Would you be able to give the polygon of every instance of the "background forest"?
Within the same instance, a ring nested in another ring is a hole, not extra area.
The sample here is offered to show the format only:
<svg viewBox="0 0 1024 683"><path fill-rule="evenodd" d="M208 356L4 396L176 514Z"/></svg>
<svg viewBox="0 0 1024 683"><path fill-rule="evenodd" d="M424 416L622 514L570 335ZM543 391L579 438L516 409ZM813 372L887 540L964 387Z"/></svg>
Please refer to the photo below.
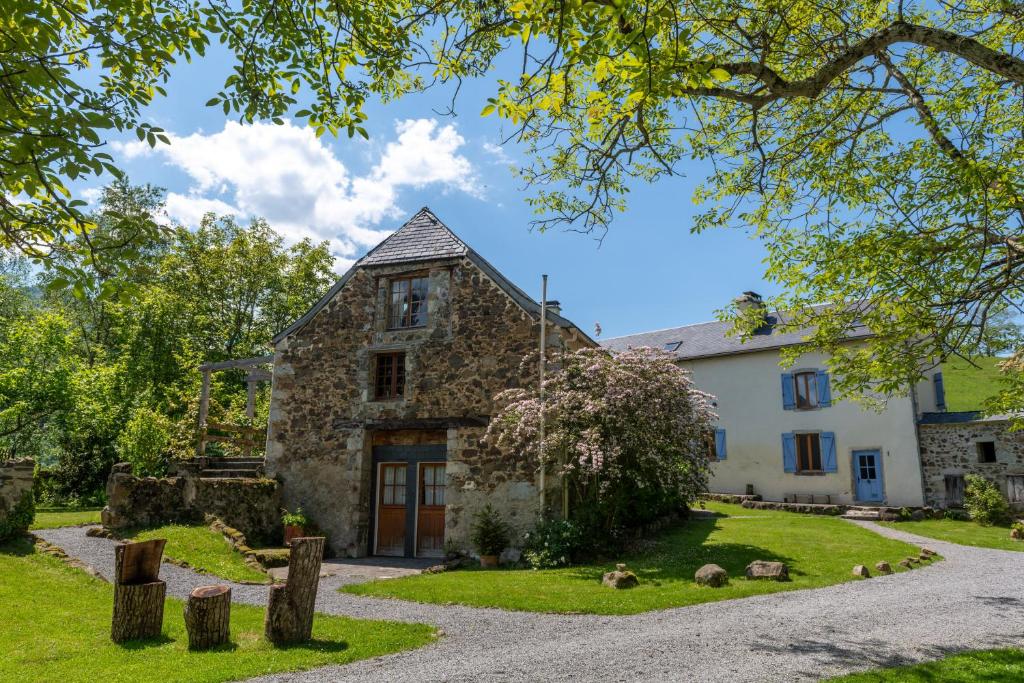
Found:
<svg viewBox="0 0 1024 683"><path fill-rule="evenodd" d="M267 354L271 337L307 310L335 281L328 245L303 241L289 247L263 219L241 226L231 217L204 216L199 226L167 226L163 211L163 193L159 188L133 186L125 180L105 189L91 218L100 228L64 245L54 260L56 267L41 270L13 253L0 251L0 458L32 456L41 468L39 497L47 504L97 504L102 498L106 477L113 462L131 460L137 474L160 475L171 457L190 457L195 451L201 363ZM246 394L242 371L213 373L209 419L224 423L245 424ZM65 275L93 265L105 249L123 250L142 231L158 237L131 253L119 272L101 275L92 286L70 285ZM256 403L256 425L265 425L270 386L261 386Z"/></svg>

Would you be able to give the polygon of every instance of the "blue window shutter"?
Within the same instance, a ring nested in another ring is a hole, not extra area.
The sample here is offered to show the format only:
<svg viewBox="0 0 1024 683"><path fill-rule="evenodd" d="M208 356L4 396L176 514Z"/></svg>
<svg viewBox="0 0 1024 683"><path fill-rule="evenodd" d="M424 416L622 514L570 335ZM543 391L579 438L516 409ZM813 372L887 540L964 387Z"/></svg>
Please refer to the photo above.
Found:
<svg viewBox="0 0 1024 683"><path fill-rule="evenodd" d="M715 437L716 451L718 460L725 460L727 456L726 445L726 430L718 427L715 431Z"/></svg>
<svg viewBox="0 0 1024 683"><path fill-rule="evenodd" d="M820 436L820 441L823 471L828 472L837 472L837 460L835 440L835 435L831 432L823 432Z"/></svg>
<svg viewBox="0 0 1024 683"><path fill-rule="evenodd" d="M818 405L821 407L831 407L831 395L829 379L829 375L827 371L823 370L818 370L816 374L816 382L818 398Z"/></svg>
<svg viewBox="0 0 1024 683"><path fill-rule="evenodd" d="M933 377L936 406L938 410L946 410L946 402L945 398L943 377L941 372L937 372Z"/></svg>
<svg viewBox="0 0 1024 683"><path fill-rule="evenodd" d="M793 433L782 433L783 464L785 472L796 472L796 453L795 438Z"/></svg>
<svg viewBox="0 0 1024 683"><path fill-rule="evenodd" d="M794 385L792 373L782 373L781 377L782 397L784 410L791 410L795 409Z"/></svg>

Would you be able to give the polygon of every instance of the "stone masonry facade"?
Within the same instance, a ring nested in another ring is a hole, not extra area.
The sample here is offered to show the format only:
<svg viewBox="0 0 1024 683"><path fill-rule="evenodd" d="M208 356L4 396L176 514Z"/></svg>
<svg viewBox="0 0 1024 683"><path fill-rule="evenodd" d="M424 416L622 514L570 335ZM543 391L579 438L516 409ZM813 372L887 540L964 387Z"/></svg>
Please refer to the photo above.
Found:
<svg viewBox="0 0 1024 683"><path fill-rule="evenodd" d="M980 420L948 424L920 424L920 448L926 505L941 507L955 506L959 502L947 499L957 485L955 479L968 474L977 474L993 482L1017 509L1024 509L1024 501L1017 498L1024 482L1024 431L1010 432L1010 422L1005 420ZM994 444L995 462L982 462L981 446L986 441Z"/></svg>
<svg viewBox="0 0 1024 683"><path fill-rule="evenodd" d="M540 323L471 259L463 257L355 268L342 288L304 325L276 343L266 469L283 483L284 503L291 509L299 507L327 534L332 551L341 556L361 557L371 551L373 450L378 445L445 446L446 460L445 543L467 550L472 514L489 501L514 528L522 530L534 522L538 499L535 473L512 455L498 453L481 443L496 393L536 379L531 368L523 368L523 358L536 350ZM422 328L388 329L389 283L394 276L428 276L427 321ZM396 400L374 400L373 371L376 353L405 352L405 396ZM549 323L549 348L576 348L587 342Z"/></svg>
<svg viewBox="0 0 1024 683"><path fill-rule="evenodd" d="M27 459L13 460L0 463L0 541L6 536L24 532L32 521L33 501L33 486L34 460Z"/></svg>

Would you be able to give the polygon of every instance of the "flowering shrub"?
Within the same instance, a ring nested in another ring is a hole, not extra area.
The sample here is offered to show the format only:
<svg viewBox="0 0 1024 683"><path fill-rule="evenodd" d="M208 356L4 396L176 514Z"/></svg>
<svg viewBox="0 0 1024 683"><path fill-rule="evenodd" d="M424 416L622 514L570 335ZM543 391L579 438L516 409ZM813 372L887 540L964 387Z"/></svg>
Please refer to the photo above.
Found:
<svg viewBox="0 0 1024 683"><path fill-rule="evenodd" d="M970 514L971 519L984 526L1008 524L1011 518L1009 505L1007 501L1002 495L997 486L981 476L968 474L965 478L965 486L964 505Z"/></svg>
<svg viewBox="0 0 1024 683"><path fill-rule="evenodd" d="M524 535L523 558L533 568L538 569L565 566L577 560L588 551L587 536L582 526L570 520L541 520L535 528Z"/></svg>
<svg viewBox="0 0 1024 683"><path fill-rule="evenodd" d="M716 418L711 409L711 396L694 388L687 372L676 365L671 354L648 347L613 354L601 349L586 349L561 355L548 374L543 407L536 387L506 390L496 397L497 411L485 435L488 444L567 478L574 507L572 518L584 519L588 532L611 536L616 530L638 526L692 503L706 489L708 468L706 439ZM539 439L542 414L546 432L543 445ZM523 361L531 366L536 358Z"/></svg>

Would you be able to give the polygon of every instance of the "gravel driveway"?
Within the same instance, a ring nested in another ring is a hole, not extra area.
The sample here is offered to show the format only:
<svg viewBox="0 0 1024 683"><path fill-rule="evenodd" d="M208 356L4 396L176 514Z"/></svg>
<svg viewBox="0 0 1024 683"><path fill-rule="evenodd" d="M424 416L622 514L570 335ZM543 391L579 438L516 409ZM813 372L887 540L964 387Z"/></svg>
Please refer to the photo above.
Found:
<svg viewBox="0 0 1024 683"><path fill-rule="evenodd" d="M255 679L261 681L613 680L734 681L811 681L846 672L938 658L952 651L1018 645L1024 641L1024 553L972 548L921 538L866 522L856 523L883 535L925 545L945 556L945 561L909 572L823 588L732 600L630 616L552 615L450 606L424 605L339 594L337 578L323 578L318 598L318 611L361 617L433 623L441 628L445 637L427 648L351 664ZM85 536L83 527L35 532L108 575L113 564L113 541ZM161 571L171 594L185 596L194 586L212 582L210 578L166 563ZM237 602L265 604L266 587L234 585L233 596Z"/></svg>

